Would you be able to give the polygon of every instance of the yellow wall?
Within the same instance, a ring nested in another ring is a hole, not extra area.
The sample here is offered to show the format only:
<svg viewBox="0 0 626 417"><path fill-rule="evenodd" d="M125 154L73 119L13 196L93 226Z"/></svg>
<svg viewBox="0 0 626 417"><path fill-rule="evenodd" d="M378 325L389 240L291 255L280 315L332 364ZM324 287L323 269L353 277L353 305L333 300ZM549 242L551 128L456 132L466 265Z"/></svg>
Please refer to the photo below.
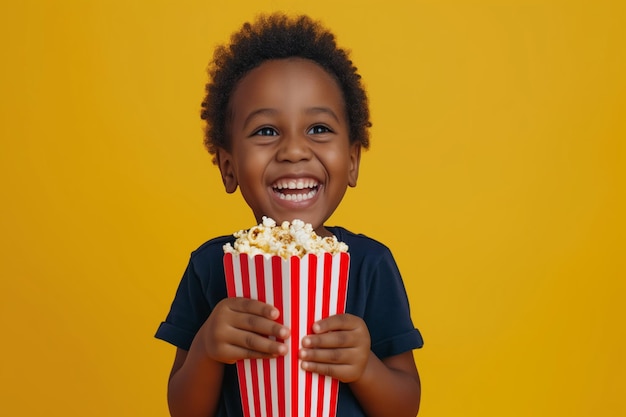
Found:
<svg viewBox="0 0 626 417"><path fill-rule="evenodd" d="M388 244L396 255L410 295L415 320L427 343L415 356L423 378L423 416L623 416L626 372L624 177L626 86L626 3L617 1L316 1L31 1L9 2L0 12L0 130L1 134L0 283L0 414L8 416L166 416L165 384L175 349L152 336L167 311L190 252L208 238L252 225L253 218L239 196L226 195L203 147L198 113L205 80L205 68L215 44L224 42L239 24L262 10L303 11L322 20L337 33L340 44L350 47L370 93L373 119L372 149L364 155L360 181L330 222L363 232Z"/></svg>

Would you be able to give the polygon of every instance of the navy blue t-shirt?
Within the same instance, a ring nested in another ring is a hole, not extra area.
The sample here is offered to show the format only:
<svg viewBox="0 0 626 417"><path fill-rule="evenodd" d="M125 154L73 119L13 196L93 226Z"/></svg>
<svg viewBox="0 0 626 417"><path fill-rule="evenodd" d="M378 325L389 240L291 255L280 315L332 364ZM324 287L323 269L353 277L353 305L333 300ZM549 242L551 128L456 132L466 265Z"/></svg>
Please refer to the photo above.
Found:
<svg viewBox="0 0 626 417"><path fill-rule="evenodd" d="M363 235L354 234L341 227L328 227L329 231L349 246L350 262L350 272L345 312L361 317L367 325L371 339L371 350L381 359L422 347L423 341L420 332L414 327L410 315L408 299L399 271L391 253L386 246ZM227 295L223 265L223 245L234 240L234 236L225 236L210 240L194 251L179 286L169 313L156 332L156 337L185 350L189 349L195 335L218 302ZM243 416L235 365L225 365L224 380L217 417ZM347 384L341 383L336 414L341 417L366 416Z"/></svg>

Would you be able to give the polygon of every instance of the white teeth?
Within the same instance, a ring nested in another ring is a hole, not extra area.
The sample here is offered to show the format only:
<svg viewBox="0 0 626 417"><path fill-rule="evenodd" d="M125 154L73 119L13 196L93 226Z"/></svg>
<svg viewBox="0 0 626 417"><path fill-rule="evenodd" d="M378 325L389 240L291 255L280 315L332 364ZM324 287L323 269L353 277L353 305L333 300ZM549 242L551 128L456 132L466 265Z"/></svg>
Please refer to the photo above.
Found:
<svg viewBox="0 0 626 417"><path fill-rule="evenodd" d="M278 197L284 200L300 202L303 201L310 199L317 193L317 190L312 190L308 193L304 194L284 194L280 193Z"/></svg>
<svg viewBox="0 0 626 417"><path fill-rule="evenodd" d="M280 180L273 184L273 188L278 191L278 195L280 199L288 201L301 202L312 198L317 194L319 183L312 179L290 179L288 180ZM307 192L285 194L279 191L282 190L310 190Z"/></svg>
<svg viewBox="0 0 626 417"><path fill-rule="evenodd" d="M277 182L273 187L279 189L288 189L292 190L297 189L313 188L317 186L317 182L313 180L308 179L302 180L293 180L283 181Z"/></svg>

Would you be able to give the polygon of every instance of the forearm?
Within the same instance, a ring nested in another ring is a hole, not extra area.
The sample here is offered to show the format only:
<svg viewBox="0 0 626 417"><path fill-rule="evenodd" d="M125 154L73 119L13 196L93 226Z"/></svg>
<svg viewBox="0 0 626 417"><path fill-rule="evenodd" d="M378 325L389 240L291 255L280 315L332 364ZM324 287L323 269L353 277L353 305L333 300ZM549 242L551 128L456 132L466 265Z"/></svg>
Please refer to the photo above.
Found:
<svg viewBox="0 0 626 417"><path fill-rule="evenodd" d="M221 391L224 368L224 364L212 360L205 355L195 352L192 346L181 367L171 375L168 386L168 401L171 417L210 417L215 414Z"/></svg>
<svg viewBox="0 0 626 417"><path fill-rule="evenodd" d="M350 384L350 388L369 417L415 417L419 409L421 390L418 372L407 372L393 366L393 363L386 363L382 361L371 352L365 371L360 379ZM404 354L404 359L400 356L396 357L392 361L406 359L410 352Z"/></svg>

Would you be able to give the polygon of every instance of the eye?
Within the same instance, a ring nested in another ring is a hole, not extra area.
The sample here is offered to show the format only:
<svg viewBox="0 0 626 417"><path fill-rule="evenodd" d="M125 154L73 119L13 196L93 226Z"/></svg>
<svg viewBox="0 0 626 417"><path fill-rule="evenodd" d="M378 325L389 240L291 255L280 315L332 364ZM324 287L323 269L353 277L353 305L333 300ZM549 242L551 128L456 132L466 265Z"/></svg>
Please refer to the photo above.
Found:
<svg viewBox="0 0 626 417"><path fill-rule="evenodd" d="M322 125L315 125L308 130L307 134L317 134L328 133L332 133L332 130L326 126Z"/></svg>
<svg viewBox="0 0 626 417"><path fill-rule="evenodd" d="M269 127L263 127L254 132L253 135L260 136L277 136L278 132L273 128Z"/></svg>

